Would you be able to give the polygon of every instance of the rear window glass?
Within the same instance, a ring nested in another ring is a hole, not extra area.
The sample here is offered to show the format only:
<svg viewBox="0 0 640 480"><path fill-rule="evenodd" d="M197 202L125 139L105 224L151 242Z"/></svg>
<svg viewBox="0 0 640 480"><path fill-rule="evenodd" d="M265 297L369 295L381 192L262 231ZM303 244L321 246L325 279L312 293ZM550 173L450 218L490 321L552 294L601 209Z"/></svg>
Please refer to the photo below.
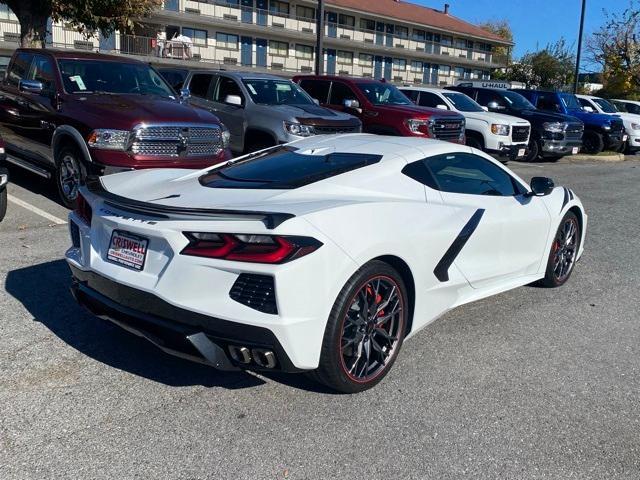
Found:
<svg viewBox="0 0 640 480"><path fill-rule="evenodd" d="M235 163L223 166L210 171L199 179L203 186L214 188L269 189L293 189L360 168L377 163L381 160L382 155L343 153L332 153L325 155L311 155L299 153L298 149L288 146L281 146L255 155Z"/></svg>

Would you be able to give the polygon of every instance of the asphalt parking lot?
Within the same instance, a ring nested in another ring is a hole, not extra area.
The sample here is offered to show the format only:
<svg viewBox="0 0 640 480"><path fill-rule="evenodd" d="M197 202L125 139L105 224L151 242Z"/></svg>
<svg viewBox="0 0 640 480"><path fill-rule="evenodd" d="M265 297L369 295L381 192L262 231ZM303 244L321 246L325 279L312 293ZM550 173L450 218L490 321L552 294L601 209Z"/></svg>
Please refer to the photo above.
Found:
<svg viewBox="0 0 640 480"><path fill-rule="evenodd" d="M554 290L525 287L450 312L406 343L391 374L378 387L357 396L332 395L302 376L268 376L223 373L165 355L148 343L89 315L76 306L68 292L69 274L62 258L68 242L66 210L55 202L47 184L13 168L8 216L0 227L0 479L54 478L271 479L360 478L419 479L640 479L640 246L640 160L611 163L579 162L510 165L525 178L544 174L573 189L584 201L590 221L585 255L567 286Z"/></svg>

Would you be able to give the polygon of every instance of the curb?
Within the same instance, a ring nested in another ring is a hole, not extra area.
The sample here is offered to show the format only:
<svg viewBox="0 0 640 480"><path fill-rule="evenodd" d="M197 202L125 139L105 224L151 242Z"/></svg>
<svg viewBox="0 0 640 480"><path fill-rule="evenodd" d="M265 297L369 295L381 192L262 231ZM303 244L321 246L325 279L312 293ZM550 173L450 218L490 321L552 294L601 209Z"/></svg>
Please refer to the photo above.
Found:
<svg viewBox="0 0 640 480"><path fill-rule="evenodd" d="M624 154L616 153L610 153L606 155L589 155L583 154L573 155L565 157L566 160L571 161L579 161L614 162L619 162L627 160ZM629 158L630 161L632 158Z"/></svg>

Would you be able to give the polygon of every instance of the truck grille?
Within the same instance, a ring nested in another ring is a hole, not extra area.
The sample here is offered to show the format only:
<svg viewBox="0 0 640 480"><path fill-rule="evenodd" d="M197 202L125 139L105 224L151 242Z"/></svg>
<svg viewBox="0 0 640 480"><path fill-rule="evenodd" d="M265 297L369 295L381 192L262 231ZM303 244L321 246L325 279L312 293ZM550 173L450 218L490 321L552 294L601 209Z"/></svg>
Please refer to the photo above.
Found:
<svg viewBox="0 0 640 480"><path fill-rule="evenodd" d="M583 135L584 128L583 124L573 123L569 123L566 132L566 140L581 140Z"/></svg>
<svg viewBox="0 0 640 480"><path fill-rule="evenodd" d="M217 156L223 149L222 143L221 130L218 126L166 125L147 125L134 129L130 151L135 154L149 156L184 157L211 156Z"/></svg>
<svg viewBox="0 0 640 480"><path fill-rule="evenodd" d="M337 134L348 133L360 133L360 128L356 126L314 126L315 134L322 135Z"/></svg>
<svg viewBox="0 0 640 480"><path fill-rule="evenodd" d="M529 138L530 132L530 126L512 126L512 142L527 142Z"/></svg>
<svg viewBox="0 0 640 480"><path fill-rule="evenodd" d="M458 141L461 137L464 130L464 122L460 120L436 119L432 127L433 137L440 140L449 141Z"/></svg>

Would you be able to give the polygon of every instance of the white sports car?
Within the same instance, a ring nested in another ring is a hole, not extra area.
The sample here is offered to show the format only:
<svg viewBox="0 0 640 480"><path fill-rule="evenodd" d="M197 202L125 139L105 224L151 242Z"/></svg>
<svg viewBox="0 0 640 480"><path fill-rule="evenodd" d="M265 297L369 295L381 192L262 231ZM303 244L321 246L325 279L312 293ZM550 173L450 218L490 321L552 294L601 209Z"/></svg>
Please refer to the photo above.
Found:
<svg viewBox="0 0 640 480"><path fill-rule="evenodd" d="M73 291L77 301L95 314L146 338L167 352L223 369L274 370L289 372L312 371L317 379L337 391L356 392L372 387L390 370L404 340L451 308L533 282L554 288L566 282L583 250L587 216L578 197L569 188L555 187L550 179L536 176L529 185L504 166L478 150L459 145L424 139L355 134L313 137L258 152L203 171L168 169L128 172L90 180L82 190L77 209L69 214L72 246L65 255L73 275Z"/></svg>

